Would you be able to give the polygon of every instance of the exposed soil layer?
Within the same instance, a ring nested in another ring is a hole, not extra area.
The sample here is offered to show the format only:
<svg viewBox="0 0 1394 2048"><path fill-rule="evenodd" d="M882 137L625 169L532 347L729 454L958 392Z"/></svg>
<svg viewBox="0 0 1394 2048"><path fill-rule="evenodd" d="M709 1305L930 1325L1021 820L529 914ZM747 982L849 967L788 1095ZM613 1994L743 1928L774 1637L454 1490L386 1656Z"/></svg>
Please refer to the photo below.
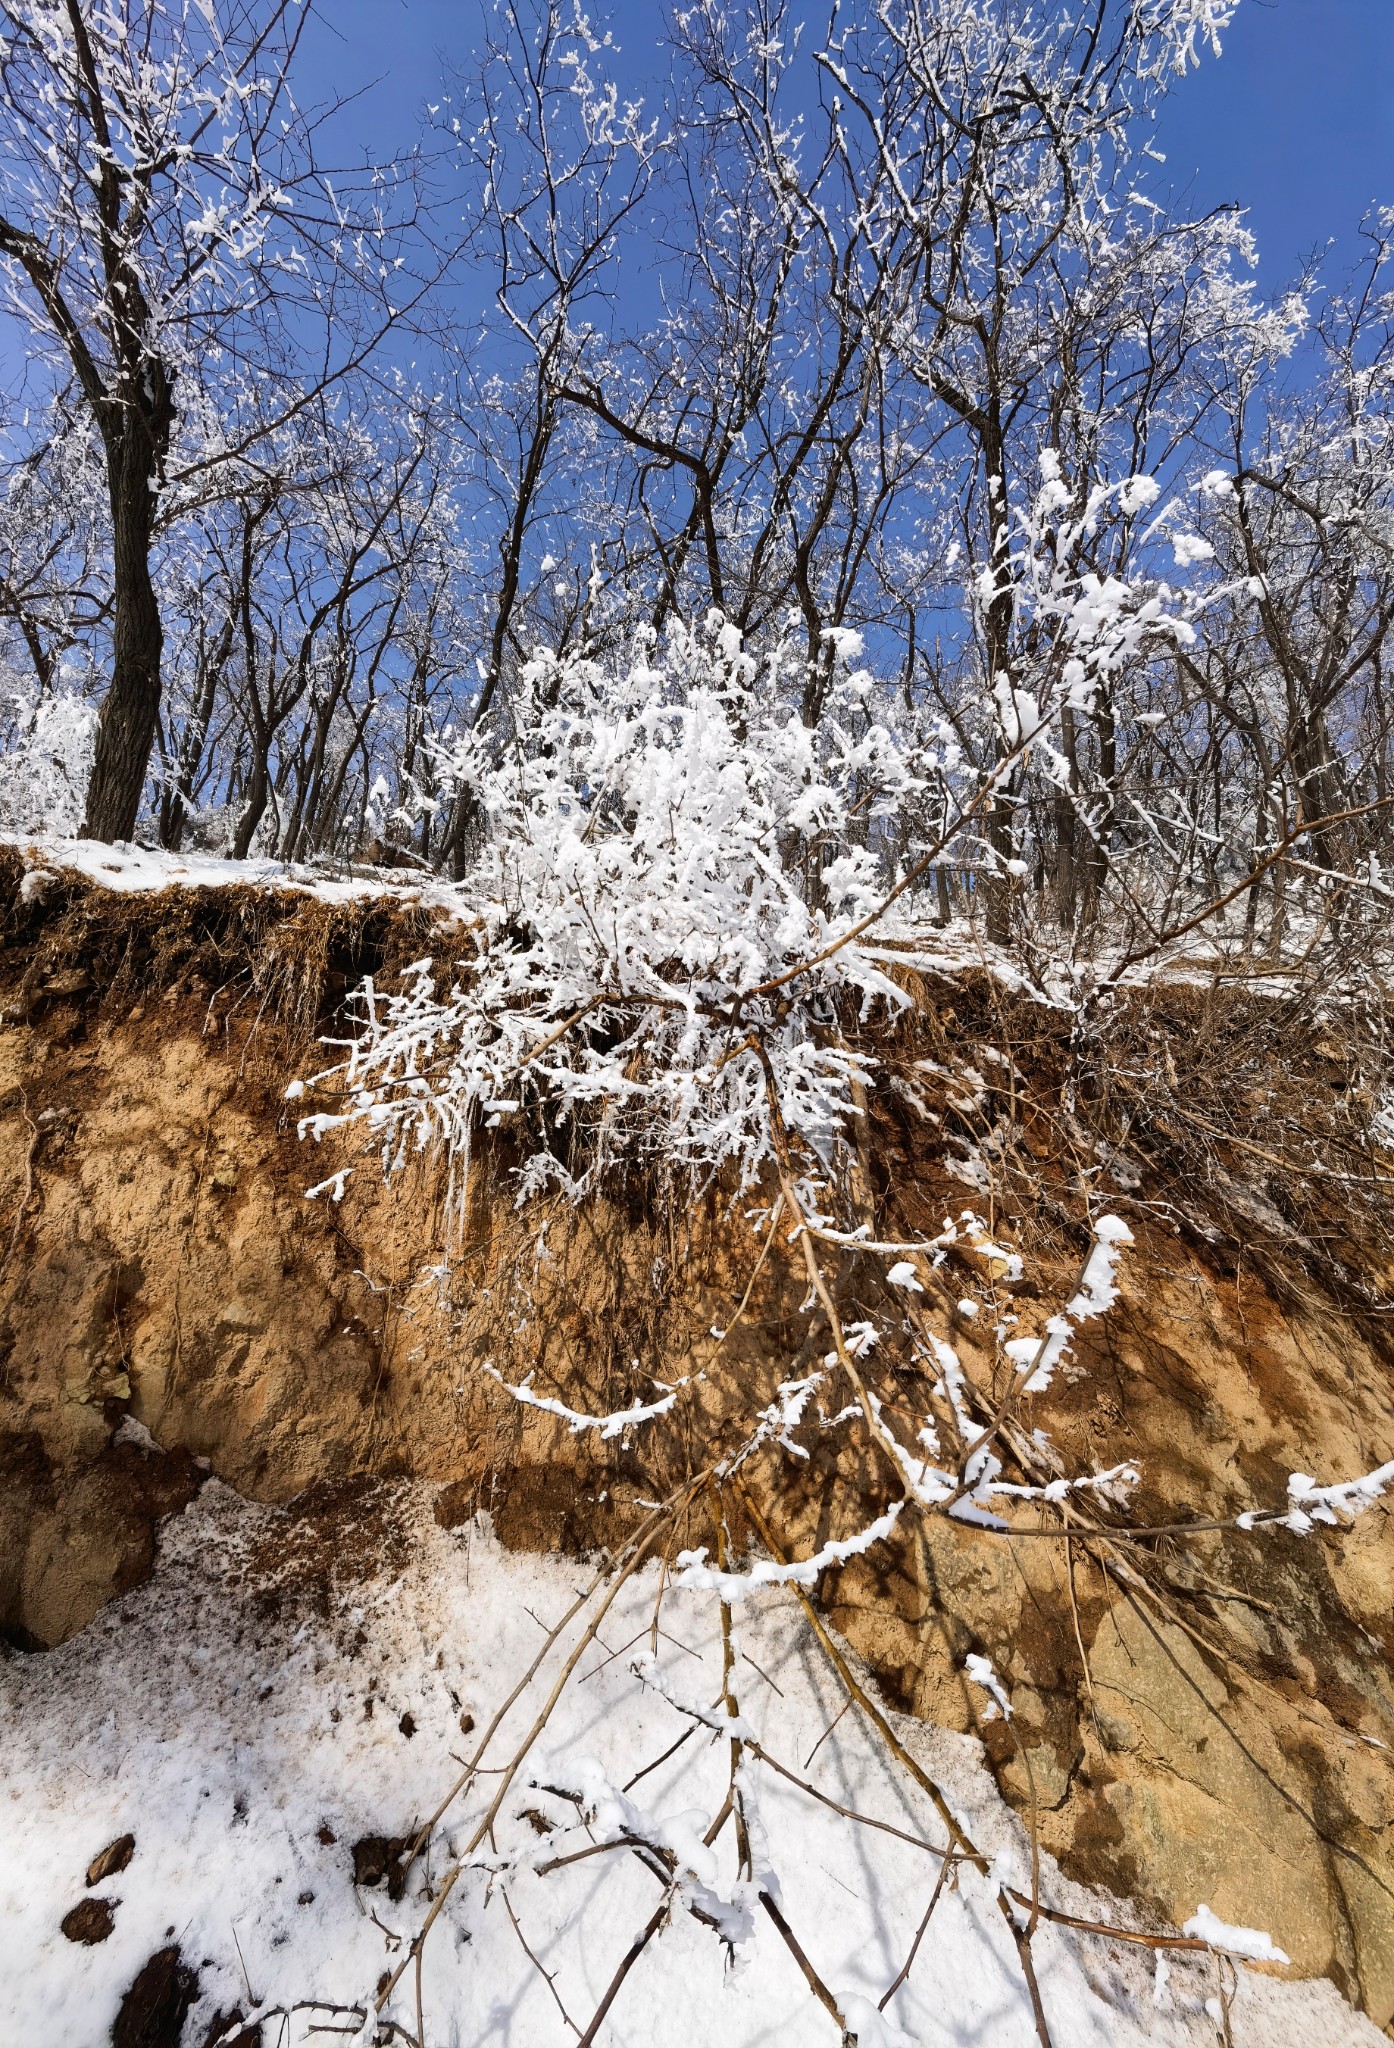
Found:
<svg viewBox="0 0 1394 2048"><path fill-rule="evenodd" d="M759 1268L744 1317L721 1342L761 1256L743 1204L712 1188L695 1199L636 1175L578 1214L556 1201L514 1210L507 1132L475 1158L464 1225L449 1250L439 1162L420 1159L388 1188L353 1140L298 1141L286 1081L315 1071L355 979L467 948L468 929L401 898L346 906L250 888L117 896L67 876L25 903L18 856L0 850L0 1626L25 1650L61 1643L149 1570L162 1518L183 1508L210 1470L253 1499L300 1502L279 1578L311 1589L355 1529L392 1530L343 1510L386 1477L439 1482L438 1519L451 1527L485 1507L510 1546L581 1553L612 1542L773 1391L829 1348L800 1273L781 1251ZM1132 1519L1162 1525L1281 1503L1289 1472L1350 1478L1394 1455L1388 1195L1357 1149L1372 1073L1362 1023L1277 997L1174 986L1117 1004L1100 1044L1062 1014L979 975L913 977L915 1012L869 1045L883 1063L862 1134L857 1197L884 1232L916 1234L971 1204L1027 1256L1027 1279L1012 1288L967 1254L926 1275L923 1313L991 1393L990 1323L1009 1312L1031 1331L1073 1284L1092 1208L1116 1207L1136 1233L1119 1312L1080 1335L1073 1363L1029 1415L1074 1469L1134 1459L1143 1476ZM1191 1541L1002 1540L926 1519L821 1584L820 1601L898 1705L984 1736L1000 1782L1069 1873L1145 1900L1175 1922L1204 1900L1225 1919L1264 1924L1304 1973L1326 1972L1383 2026L1394 2013L1394 1533L1381 1507L1344 1532L1215 1534ZM782 1542L797 1552L864 1524L888 1496L887 1476L833 1435L811 1432L806 1462L776 1454L750 1473ZM652 1398L653 1382L705 1371L661 1427L604 1444L513 1402L485 1366L593 1412ZM989 1653L1012 1690L1014 1720L982 1727L961 1670L972 1649ZM848 1256L835 1280L849 1318L885 1309L881 1267ZM922 1367L907 1351L882 1368L911 1417ZM353 1168L340 1203L304 1194L342 1166ZM159 1996L185 1997L177 1955ZM704 1509L682 1540L711 1543Z"/></svg>

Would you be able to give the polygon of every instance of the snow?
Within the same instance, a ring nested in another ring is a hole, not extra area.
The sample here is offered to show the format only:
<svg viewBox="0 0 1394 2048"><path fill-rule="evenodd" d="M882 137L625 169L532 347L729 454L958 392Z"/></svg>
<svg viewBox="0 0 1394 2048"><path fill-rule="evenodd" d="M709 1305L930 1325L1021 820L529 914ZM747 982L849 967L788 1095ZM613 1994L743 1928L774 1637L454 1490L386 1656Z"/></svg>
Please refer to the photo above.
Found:
<svg viewBox="0 0 1394 2048"><path fill-rule="evenodd" d="M600 1416L573 1410L555 1398L539 1396L531 1390L531 1377L521 1385L510 1385L491 1364L486 1363L484 1369L519 1403L556 1416L566 1422L572 1435L595 1429L603 1442L621 1436L629 1428L668 1413L673 1407L682 1388L689 1384L687 1377L665 1391L658 1399L648 1404L634 1403L626 1409Z"/></svg>
<svg viewBox="0 0 1394 2048"><path fill-rule="evenodd" d="M349 863L304 864L251 857L240 861L199 853L173 854L158 848L122 843L111 845L48 833L26 834L0 831L0 845L16 848L28 864L20 885L23 902L41 900L65 872L118 894L156 893L165 889L254 888L310 896L325 903L344 904L389 900L424 907L457 921L473 921L476 911L473 897L439 874L410 871L354 870ZM1074 1008L1078 993L1063 983L1037 984L1008 949L988 944L970 922L959 917L942 927L935 916L920 916L912 897L894 908L877 924L882 942L860 941L861 958L877 966L951 976L974 970L985 972L1007 991L1021 992L1048 1008ZM1122 985L1141 986L1160 978L1195 986L1210 986L1220 966L1212 941L1204 935L1165 949L1154 959L1126 969ZM1281 995L1291 991L1281 972L1263 976L1245 968L1245 984L1254 994ZM1294 920L1295 938L1306 929Z"/></svg>
<svg viewBox="0 0 1394 2048"><path fill-rule="evenodd" d="M22 878L20 888L20 901L26 905L43 901L48 892L58 879L52 872L41 867L27 868Z"/></svg>
<svg viewBox="0 0 1394 2048"><path fill-rule="evenodd" d="M459 1770L462 1712L483 1728L589 1577L585 1566L504 1553L481 1522L450 1532L435 1525L430 1487L381 1490L373 1514L315 1546L297 1511L257 1507L215 1482L164 1529L156 1574L59 1650L33 1657L0 1650L0 1738L5 1758L0 1894L7 1966L0 1980L0 2040L100 2048L124 1991L151 1953L175 1940L201 1981L184 2040L201 2041L215 2012L331 2001L341 2012L299 2010L268 2038L301 2048L401 1961L446 1865L499 1780L451 1810L401 1900L353 1884L351 1844L368 1835L402 1835L434 1811ZM822 1736L811 1778L827 1796L900 1829L874 1833L817 1803L746 1748L739 1782L759 1796L752 1882L736 1875L731 1832L702 1841L729 1785L730 1745L722 1709L720 1613L713 1601L668 1587L652 1656L657 1565L625 1583L505 1801L483 1859L451 1889L425 1948L422 1987L429 2039L440 2048L575 2041L555 2002L584 2030L627 1948L663 1898L662 1883L627 1844L545 1871L590 1840L573 1804L528 1779L574 1788L596 1834L669 1844L676 1870L673 1918L640 1958L606 2018L601 2042L683 2048L834 2048L835 2033L758 1901L777 1882L784 1915L861 2041L1029 2048L1035 2036L1009 1933L984 1876L953 1867L909 1977L878 2019L877 2003L904 1961L942 1863L943 1832L928 1802L849 1711L836 1681L787 1592L752 1592L742 1604L733 1679L741 1732L797 1775ZM1151 1952L1044 1924L1032 1944L1056 2048L1213 2048L1210 1956L1174 1951L1160 2008ZM1232 2020L1235 2048L1355 2048L1381 2039L1326 1983L1281 1983L1242 1970ZM975 1741L897 1717L895 1725L997 1872L1027 1867L1024 1833L996 1796ZM72 1946L59 1931L95 1854L127 1830L136 1838L130 1866L94 1888L116 1905L114 1932L97 1947ZM583 1626L576 1620L524 1691L483 1762L507 1763ZM1065 1911L1127 1924L1118 1904L1067 1883L1044 1857L1042 1896ZM750 1924L731 1969L702 1900L729 1935ZM388 2010L414 2026L410 1970ZM509 1911L552 1984L528 1961ZM637 1780L685 1732L681 1748Z"/></svg>
<svg viewBox="0 0 1394 2048"><path fill-rule="evenodd" d="M984 1719L990 1719L1000 1712L1004 1719L1011 1720L1012 1710L1009 1696L995 1672L991 1659L979 1654L970 1654L965 1660L965 1668L971 1680L991 1695L991 1701L984 1711Z"/></svg>
<svg viewBox="0 0 1394 2048"><path fill-rule="evenodd" d="M425 902L456 913L461 908L458 890L434 875L405 873L390 881L378 872L354 875L346 864L311 865L250 858L241 861L194 853L180 854L123 842L113 844L47 834L32 836L0 833L0 845L16 846L30 866L21 888L25 901L55 879L54 871L77 876L119 894L150 893L165 889L247 887L309 895L326 902L347 903L389 896L412 902Z"/></svg>
<svg viewBox="0 0 1394 2048"><path fill-rule="evenodd" d="M1066 1313L1078 1322L1107 1312L1117 1301L1116 1269L1120 1248L1134 1243L1133 1233L1121 1219L1113 1215L1104 1215L1094 1223L1094 1243L1083 1269L1078 1292L1067 1306Z"/></svg>
<svg viewBox="0 0 1394 2048"><path fill-rule="evenodd" d="M113 1434L112 1441L113 1446L126 1444L135 1447L148 1455L158 1450L158 1445L146 1426L128 1412Z"/></svg>
<svg viewBox="0 0 1394 2048"><path fill-rule="evenodd" d="M1202 1903L1183 1927L1186 1934L1208 1942L1213 1948L1254 1961L1282 1965L1288 1964L1290 1959L1264 1931L1228 1924L1217 1917L1207 1904Z"/></svg>
<svg viewBox="0 0 1394 2048"><path fill-rule="evenodd" d="M1118 1300L1116 1269L1121 1249L1135 1242L1132 1233L1119 1217L1108 1214L1095 1220L1092 1245L1082 1270L1077 1291L1067 1304L1064 1313L1048 1317L1043 1337L1009 1339L1002 1348L1018 1369L1029 1374L1024 1383L1026 1392L1039 1392L1048 1387L1055 1371L1068 1353L1076 1324L1106 1313Z"/></svg>
<svg viewBox="0 0 1394 2048"><path fill-rule="evenodd" d="M885 1275L888 1284L917 1293L923 1293L924 1289L917 1276L914 1264L908 1260L901 1260L891 1266Z"/></svg>

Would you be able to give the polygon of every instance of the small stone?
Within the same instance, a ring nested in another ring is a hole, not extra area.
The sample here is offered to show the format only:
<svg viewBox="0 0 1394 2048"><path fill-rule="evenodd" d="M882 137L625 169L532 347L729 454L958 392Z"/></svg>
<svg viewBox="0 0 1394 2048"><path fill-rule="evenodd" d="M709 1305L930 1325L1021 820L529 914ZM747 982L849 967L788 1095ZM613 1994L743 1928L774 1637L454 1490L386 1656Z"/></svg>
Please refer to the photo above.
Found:
<svg viewBox="0 0 1394 2048"><path fill-rule="evenodd" d="M114 1928L115 1902L104 1898L86 1898L68 1912L60 1923L62 1932L69 1941L88 1946L96 1945L106 1940Z"/></svg>
<svg viewBox="0 0 1394 2048"><path fill-rule="evenodd" d="M1102 1710L1096 1712L1095 1720L1101 1739L1107 1748L1117 1753L1129 1753L1138 1750L1141 1745L1141 1732L1129 1716Z"/></svg>
<svg viewBox="0 0 1394 2048"><path fill-rule="evenodd" d="M99 1853L89 1865L86 1874L86 1884L91 1888L107 1878L126 1869L132 1858L135 1846L134 1835L127 1833L117 1838Z"/></svg>
<svg viewBox="0 0 1394 2048"><path fill-rule="evenodd" d="M415 1736L416 1730L416 1724L413 1716L409 1711L404 1713L399 1722L399 1729L403 1736L409 1739Z"/></svg>

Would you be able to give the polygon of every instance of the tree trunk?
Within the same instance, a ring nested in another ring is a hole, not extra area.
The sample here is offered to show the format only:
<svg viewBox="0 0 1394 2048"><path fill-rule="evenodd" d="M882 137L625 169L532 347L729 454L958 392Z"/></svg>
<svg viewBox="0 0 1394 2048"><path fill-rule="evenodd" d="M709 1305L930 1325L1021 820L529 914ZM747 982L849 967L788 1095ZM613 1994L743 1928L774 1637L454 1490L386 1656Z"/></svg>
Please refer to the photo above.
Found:
<svg viewBox="0 0 1394 2048"><path fill-rule="evenodd" d="M1007 946L1011 933L1010 915L1012 878L1006 865L1015 853L1015 803L1011 794L999 789L991 800L986 822L986 839L996 859L996 870L984 879L984 895L986 906L986 935L990 944Z"/></svg>
<svg viewBox="0 0 1394 2048"><path fill-rule="evenodd" d="M1313 709L1295 721L1290 742L1292 761L1297 775L1300 816L1306 822L1331 816L1343 806L1329 737L1322 712ZM1344 852L1341 827L1329 827L1312 832L1310 843L1320 865L1330 868L1339 866Z"/></svg>
<svg viewBox="0 0 1394 2048"><path fill-rule="evenodd" d="M231 852L231 858L239 861L247 858L257 829L266 810L269 794L269 773L266 749L258 744L253 763L245 807L238 823Z"/></svg>
<svg viewBox="0 0 1394 2048"><path fill-rule="evenodd" d="M1011 689L1011 636L1015 607L1011 562L1005 442L998 399L994 393L980 417L978 428L988 495L989 561L994 587L984 617L988 693L995 697L1000 683ZM1010 939L1012 880L1007 865L1015 853L1016 800L1012 784L1020 777L1020 763L999 782L988 804L984 832L992 857L992 870L984 880L987 938L991 944L1005 946ZM1017 736L1002 706L993 730L994 771L1000 776L1016 747Z"/></svg>
<svg viewBox="0 0 1394 2048"><path fill-rule="evenodd" d="M1057 783L1054 794L1056 838L1054 886L1056 922L1064 931L1074 930L1078 906L1078 883L1076 857L1079 835L1079 828L1075 796L1079 781L1075 711L1067 701L1061 708L1062 751L1068 767L1068 784Z"/></svg>
<svg viewBox="0 0 1394 2048"><path fill-rule="evenodd" d="M167 448L174 415L172 385L157 363L145 369L145 389L110 402L101 419L112 517L114 622L112 678L99 714L83 832L86 837L107 841L132 839L156 731L160 700L163 633L150 562L156 505L157 473Z"/></svg>
<svg viewBox="0 0 1394 2048"><path fill-rule="evenodd" d="M1117 775L1117 728L1111 701L1107 693L1101 691L1094 711L1094 721L1099 757L1099 801L1091 802L1092 824L1084 845L1084 878L1082 923L1091 928L1099 916L1111 864L1111 839L1115 810L1115 791Z"/></svg>
<svg viewBox="0 0 1394 2048"><path fill-rule="evenodd" d="M180 850L189 812L193 804L193 793L214 708L219 681L231 651L233 632L231 621L226 621L213 653L204 655L198 700L181 740L175 781L172 788L167 788L161 802L159 827L161 847L176 853Z"/></svg>

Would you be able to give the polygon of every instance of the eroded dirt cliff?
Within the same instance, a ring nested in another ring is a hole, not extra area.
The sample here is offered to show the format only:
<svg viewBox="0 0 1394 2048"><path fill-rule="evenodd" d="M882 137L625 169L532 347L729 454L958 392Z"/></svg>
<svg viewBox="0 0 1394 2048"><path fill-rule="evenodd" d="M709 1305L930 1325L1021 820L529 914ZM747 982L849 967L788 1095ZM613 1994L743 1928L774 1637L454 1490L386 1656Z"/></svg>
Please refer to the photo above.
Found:
<svg viewBox="0 0 1394 2048"><path fill-rule="evenodd" d="M388 1186L354 1140L301 1143L284 1087L325 1062L315 1046L357 975L459 950L460 929L408 894L334 906L288 892L192 890L121 898L65 875L24 896L18 856L3 855L0 1066L0 1619L11 1642L32 1652L65 1640L150 1569L161 1519L182 1509L210 1471L255 1500L334 1504L385 1475L437 1481L444 1523L487 1509L510 1545L580 1552L617 1539L637 1512L828 1343L790 1261L762 1255L746 1209L716 1188L684 1202L638 1176L578 1213L558 1199L514 1209L507 1132L475 1156L463 1226L450 1237L441 1162L423 1157ZM1274 1050L1261 999L1179 991L1146 1013L1120 1011L1108 1056L1082 1063L1067 1020L977 974L914 979L917 1013L875 1047L884 1069L862 1134L865 1197L879 1228L914 1234L975 1202L1029 1261L1017 1287L965 1251L928 1278L924 1307L983 1388L992 1385L991 1314L964 1315L966 1298L1039 1318L1073 1279L1084 1242L1082 1187L1095 1184L1135 1229L1120 1311L1092 1331L1034 1419L1074 1464L1134 1460L1144 1476L1131 1519L1158 1528L1280 1503L1293 1470L1332 1480L1369 1470L1394 1452L1388 1242L1378 1173L1337 1180L1329 1161L1296 1189L1284 1147L1264 1133L1295 1100L1323 1116L1362 1087L1359 1059L1337 1023L1311 1015ZM1070 1873L1132 1895L1179 1922L1202 1900L1239 1922L1256 1911L1303 1973L1325 1972L1384 2026L1394 2011L1394 1530L1383 1508L1303 1542L1284 1532L998 1542L945 1520L924 1520L820 1584L821 1604L897 1705L984 1737L1002 1786ZM815 1430L803 1461L775 1451L748 1475L792 1551L863 1523L886 1481ZM652 1381L705 1373L664 1429L598 1443L512 1401L487 1368L593 1412L652 1395ZM972 1649L990 1653L1012 1689L1013 1722L982 1726L961 1675ZM884 1283L870 1261L847 1254L836 1280L848 1313L875 1315ZM1119 1113L1129 1076L1171 1067L1174 1088ZM919 1367L907 1356L888 1365L911 1413ZM351 1166L341 1202L304 1191ZM1184 1143L1195 1123L1218 1133L1202 1155ZM699 1515L685 1540L711 1541Z"/></svg>

